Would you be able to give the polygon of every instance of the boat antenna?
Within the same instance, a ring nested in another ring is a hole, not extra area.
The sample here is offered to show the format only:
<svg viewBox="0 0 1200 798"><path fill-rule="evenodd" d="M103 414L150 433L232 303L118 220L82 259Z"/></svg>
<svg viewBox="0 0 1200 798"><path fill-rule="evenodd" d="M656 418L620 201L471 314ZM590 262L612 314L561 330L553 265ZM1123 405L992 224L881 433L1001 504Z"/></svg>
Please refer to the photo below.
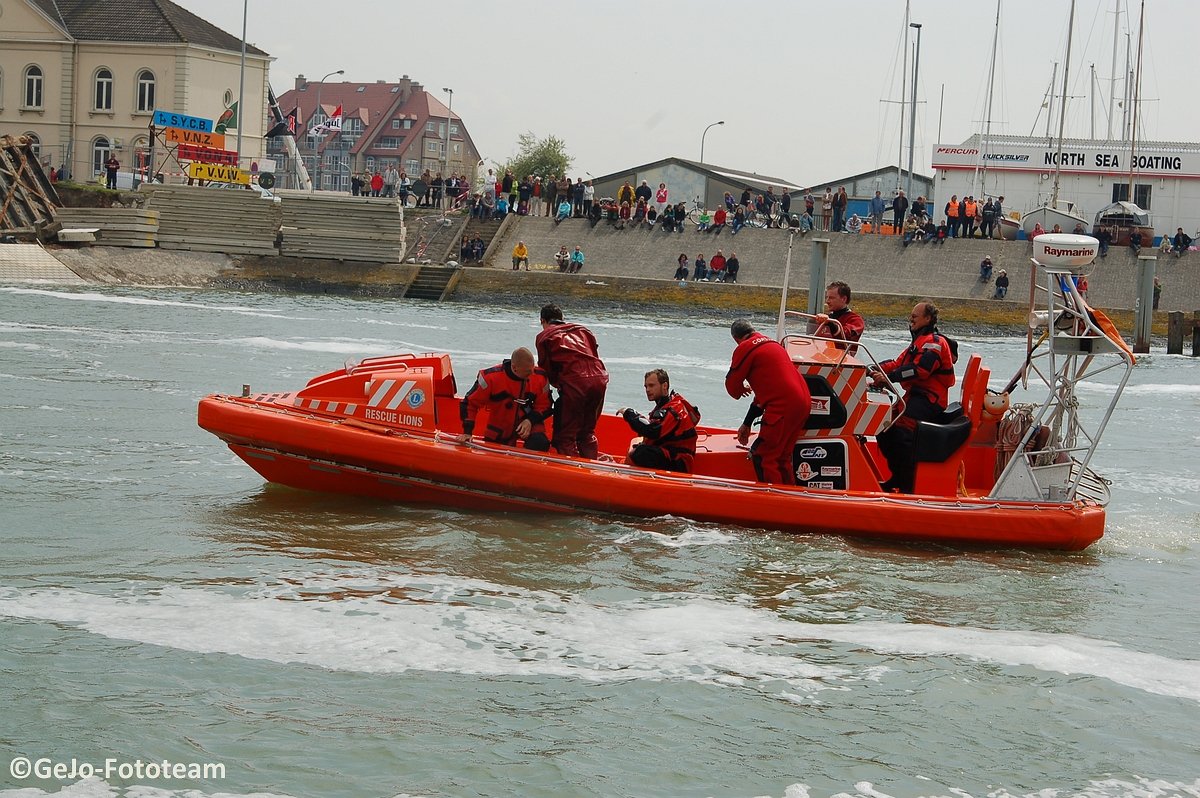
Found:
<svg viewBox="0 0 1200 798"><path fill-rule="evenodd" d="M1127 201L1135 203L1134 188L1135 155L1137 132L1138 112L1142 66L1145 0L1142 0L1139 23L1139 32L1135 79L1133 85L1133 96L1132 125L1130 133L1130 166L1127 193Z"/></svg>
<svg viewBox="0 0 1200 798"><path fill-rule="evenodd" d="M1064 69L1062 98L1060 106L1060 114L1055 171L1050 208L1057 208L1060 182L1062 149L1065 121L1065 115L1067 100L1068 80L1073 28L1073 23L1075 12L1075 0L1072 0L1070 8L1066 54L1064 65Z"/></svg>

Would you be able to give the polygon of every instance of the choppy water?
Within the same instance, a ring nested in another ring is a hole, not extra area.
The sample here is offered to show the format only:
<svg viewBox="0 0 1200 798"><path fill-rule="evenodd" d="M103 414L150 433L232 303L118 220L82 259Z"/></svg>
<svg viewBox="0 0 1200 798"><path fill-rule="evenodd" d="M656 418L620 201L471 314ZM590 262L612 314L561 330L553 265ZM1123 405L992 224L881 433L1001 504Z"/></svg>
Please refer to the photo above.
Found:
<svg viewBox="0 0 1200 798"><path fill-rule="evenodd" d="M1156 354L1141 362L1094 466L1115 481L1107 537L1083 554L1056 554L899 547L724 528L668 517L645 521L477 514L397 507L271 488L195 424L195 401L207 392L292 388L354 356L447 349L464 377L534 338L537 311L190 291L0 289L0 797L331 796L1033 796L1200 795L1200 465L1200 362ZM743 410L719 386L731 348L725 318L665 319L610 315L580 317L596 331L613 377L608 406L643 405L642 372L661 365L713 423L736 423ZM18 756L51 763L223 763L224 775L180 779L131 775L19 777L11 771ZM1025 341L1014 338L963 338L964 348L982 350L1002 382L1016 369ZM905 336L878 330L891 355ZM1085 384L1082 397L1102 399L1107 385Z"/></svg>

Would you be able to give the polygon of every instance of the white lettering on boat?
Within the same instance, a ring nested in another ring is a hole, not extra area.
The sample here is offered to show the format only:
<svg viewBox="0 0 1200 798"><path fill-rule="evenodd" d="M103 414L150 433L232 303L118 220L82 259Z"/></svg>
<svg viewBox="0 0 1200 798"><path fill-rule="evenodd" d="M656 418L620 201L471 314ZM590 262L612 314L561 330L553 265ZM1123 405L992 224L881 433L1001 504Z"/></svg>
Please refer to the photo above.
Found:
<svg viewBox="0 0 1200 798"><path fill-rule="evenodd" d="M394 424L401 424L409 426L423 427L425 420L423 417L414 415L402 414L395 412L383 410L377 410L369 407L364 409L364 414L366 418L371 420Z"/></svg>

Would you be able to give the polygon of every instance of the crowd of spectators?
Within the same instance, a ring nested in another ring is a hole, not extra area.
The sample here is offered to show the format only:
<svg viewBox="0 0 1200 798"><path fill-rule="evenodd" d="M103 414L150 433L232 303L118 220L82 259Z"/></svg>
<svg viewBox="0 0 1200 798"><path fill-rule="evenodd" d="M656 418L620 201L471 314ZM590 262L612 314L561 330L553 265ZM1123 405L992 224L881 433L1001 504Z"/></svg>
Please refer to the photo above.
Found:
<svg viewBox="0 0 1200 798"><path fill-rule="evenodd" d="M691 279L695 282L718 282L737 283L740 268L740 262L735 252L731 252L727 258L723 253L720 248L708 259L703 253L699 253L692 262ZM677 260L677 267L672 278L682 285L689 280L689 260L686 253L681 253Z"/></svg>

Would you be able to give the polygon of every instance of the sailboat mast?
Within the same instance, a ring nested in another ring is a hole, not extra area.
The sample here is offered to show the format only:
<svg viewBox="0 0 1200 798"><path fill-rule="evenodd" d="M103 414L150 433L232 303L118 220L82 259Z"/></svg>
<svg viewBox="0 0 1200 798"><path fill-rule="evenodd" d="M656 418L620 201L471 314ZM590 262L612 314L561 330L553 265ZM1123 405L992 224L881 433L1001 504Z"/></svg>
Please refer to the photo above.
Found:
<svg viewBox="0 0 1200 798"><path fill-rule="evenodd" d="M901 188L904 144L905 102L906 97L907 79L908 37L910 17L910 0L906 0L904 23L904 44L902 54L902 72L900 128L897 165L898 169L897 175L896 192Z"/></svg>
<svg viewBox="0 0 1200 798"><path fill-rule="evenodd" d="M1128 201L1135 202L1134 189L1135 156L1137 132L1138 110L1140 95L1140 81L1142 69L1143 38L1144 26L1145 0L1142 0L1139 23L1139 33L1135 79L1133 83L1134 96L1133 100L1132 125L1130 139L1130 167L1127 194Z"/></svg>
<svg viewBox="0 0 1200 798"><path fill-rule="evenodd" d="M1065 124L1065 114L1067 99L1068 81L1073 29L1073 23L1075 11L1075 0L1071 0L1066 55L1064 66L1064 72L1062 98L1060 106L1060 114L1055 174L1050 207L1056 209L1058 200L1060 182L1062 147Z"/></svg>
<svg viewBox="0 0 1200 798"><path fill-rule="evenodd" d="M990 142L994 93L994 81L998 42L998 35L1000 19L1000 0L997 0L994 31L988 82L988 92L987 96L984 139L980 145L982 167L976 171L979 182L979 189L977 193L973 180L972 189L972 196L978 196L986 195L986 175L988 146Z"/></svg>
<svg viewBox="0 0 1200 798"><path fill-rule="evenodd" d="M1114 23L1113 46L1110 74L1110 91L1108 117L1107 139L1111 141L1113 137L1113 129L1116 77L1117 58L1120 26L1120 0L1114 0Z"/></svg>
<svg viewBox="0 0 1200 798"><path fill-rule="evenodd" d="M1046 92L1048 97L1046 121L1046 132L1045 136L1048 147L1052 140L1051 135L1051 126L1053 114L1053 107L1056 95L1054 86L1057 80L1057 72L1058 62L1054 62L1052 68L1052 77Z"/></svg>

